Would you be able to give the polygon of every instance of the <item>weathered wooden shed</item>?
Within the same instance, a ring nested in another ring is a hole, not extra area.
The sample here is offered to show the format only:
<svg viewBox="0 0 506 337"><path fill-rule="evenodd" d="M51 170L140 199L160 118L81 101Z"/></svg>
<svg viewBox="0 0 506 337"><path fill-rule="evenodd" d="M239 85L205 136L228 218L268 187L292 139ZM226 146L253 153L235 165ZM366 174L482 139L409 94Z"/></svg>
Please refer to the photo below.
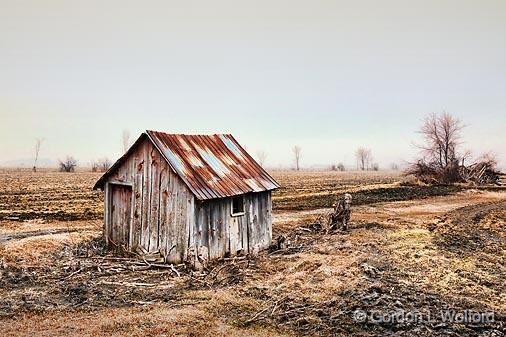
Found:
<svg viewBox="0 0 506 337"><path fill-rule="evenodd" d="M279 187L278 183L243 149L231 135L176 135L153 131L145 131L132 146L97 182L94 188L105 190L104 235L108 245L126 251L136 251L159 252L167 263L179 263L186 260L188 254L203 254L209 259L255 252L269 246L272 238L272 212L271 191Z"/></svg>

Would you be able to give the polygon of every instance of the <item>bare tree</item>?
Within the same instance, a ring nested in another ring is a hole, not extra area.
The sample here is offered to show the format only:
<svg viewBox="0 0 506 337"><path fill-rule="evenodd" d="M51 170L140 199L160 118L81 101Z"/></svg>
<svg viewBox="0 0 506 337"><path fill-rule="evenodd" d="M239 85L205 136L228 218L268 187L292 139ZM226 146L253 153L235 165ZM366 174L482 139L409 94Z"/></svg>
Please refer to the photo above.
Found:
<svg viewBox="0 0 506 337"><path fill-rule="evenodd" d="M37 163L39 156L40 151L42 143L45 140L42 138L36 138L35 143L35 155L33 168L33 172L36 172L37 168Z"/></svg>
<svg viewBox="0 0 506 337"><path fill-rule="evenodd" d="M130 131L126 129L124 129L122 133L122 138L123 152L126 153L129 148L131 144L130 143Z"/></svg>
<svg viewBox="0 0 506 337"><path fill-rule="evenodd" d="M65 160L62 161L62 160L59 161L60 171L63 172L74 172L77 165L77 160L71 156L67 156Z"/></svg>
<svg viewBox="0 0 506 337"><path fill-rule="evenodd" d="M459 155L459 147L461 144L461 136L463 125L460 120L445 112L439 114L433 113L426 118L419 132L423 136L424 143L418 146L422 151L423 156L422 160L443 170L447 169L451 166L457 166L461 158Z"/></svg>
<svg viewBox="0 0 506 337"><path fill-rule="evenodd" d="M355 155L357 162L357 168L361 170L368 170L370 166L370 163L372 159L372 154L371 150L364 147L360 147L356 150Z"/></svg>
<svg viewBox="0 0 506 337"><path fill-rule="evenodd" d="M103 158L98 160L98 167L101 172L105 172L112 166L112 162L107 158Z"/></svg>
<svg viewBox="0 0 506 337"><path fill-rule="evenodd" d="M298 172L300 169L300 164L302 148L300 146L296 145L292 148L292 150L294 157L295 168Z"/></svg>
<svg viewBox="0 0 506 337"><path fill-rule="evenodd" d="M105 172L111 167L112 163L108 158L102 158L94 162L93 160L91 163L91 171L94 172Z"/></svg>
<svg viewBox="0 0 506 337"><path fill-rule="evenodd" d="M265 164L268 156L266 152L262 150L258 151L257 152L257 159L259 164L263 169L265 166Z"/></svg>
<svg viewBox="0 0 506 337"><path fill-rule="evenodd" d="M460 163L464 164L465 159L471 156L469 152L460 153L461 142L463 125L460 120L446 112L439 114L430 114L423 122L422 126L419 131L423 140L422 144L415 145L421 150L421 158L415 163L411 164L405 173L414 175L422 181L430 183L434 182L443 183L452 183L462 180L460 169Z"/></svg>
<svg viewBox="0 0 506 337"><path fill-rule="evenodd" d="M99 165L98 161L93 160L93 161L90 162L91 172L98 172L99 170Z"/></svg>

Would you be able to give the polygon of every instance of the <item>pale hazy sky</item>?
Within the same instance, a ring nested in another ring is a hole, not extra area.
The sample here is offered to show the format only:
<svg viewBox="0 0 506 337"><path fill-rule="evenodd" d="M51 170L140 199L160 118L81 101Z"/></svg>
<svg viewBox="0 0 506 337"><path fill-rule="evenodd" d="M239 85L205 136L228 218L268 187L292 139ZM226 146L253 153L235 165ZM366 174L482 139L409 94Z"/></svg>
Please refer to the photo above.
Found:
<svg viewBox="0 0 506 337"><path fill-rule="evenodd" d="M353 166L355 148L361 145L371 148L376 159L383 166L411 159L415 150L411 144L421 120L427 113L445 110L461 118L468 126L465 131L466 146L475 152L491 149L506 163L506 1L408 1L276 1L168 1L90 1L0 0L0 161L32 157L34 138L45 137L40 157L56 159L72 153L83 164L94 158L107 156L114 160L121 154L121 131L128 128L135 137L143 130L152 129L175 133L231 133L254 154L258 150L266 150L270 166L291 164L291 148L295 143L303 147L303 166L341 161Z"/></svg>

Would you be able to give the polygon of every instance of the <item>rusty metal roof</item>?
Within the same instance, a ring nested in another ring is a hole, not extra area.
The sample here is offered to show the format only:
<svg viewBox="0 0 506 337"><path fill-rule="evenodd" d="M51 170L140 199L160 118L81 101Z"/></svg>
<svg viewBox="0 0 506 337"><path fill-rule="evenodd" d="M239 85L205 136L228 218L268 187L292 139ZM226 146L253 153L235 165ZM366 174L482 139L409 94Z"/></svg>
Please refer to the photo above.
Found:
<svg viewBox="0 0 506 337"><path fill-rule="evenodd" d="M275 189L281 186L246 152L230 134L210 135L190 135L170 134L147 130L146 134L174 171L186 184L199 200L204 200L228 197L253 192L261 192Z"/></svg>

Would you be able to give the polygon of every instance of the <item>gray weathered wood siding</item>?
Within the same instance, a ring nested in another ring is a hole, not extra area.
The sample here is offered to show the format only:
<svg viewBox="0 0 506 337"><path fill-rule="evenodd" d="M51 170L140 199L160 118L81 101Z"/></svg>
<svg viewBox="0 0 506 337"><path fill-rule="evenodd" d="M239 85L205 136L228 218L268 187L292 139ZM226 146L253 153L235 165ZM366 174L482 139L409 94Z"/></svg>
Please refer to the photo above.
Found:
<svg viewBox="0 0 506 337"><path fill-rule="evenodd" d="M105 227L106 239L130 251L135 251L139 246L150 252L160 251L161 255L165 257L168 262L178 262L185 259L187 251L187 243L189 224L194 222L194 196L178 176L174 173L155 147L147 140L140 144L135 150L108 180L106 187L105 218ZM128 238L112 232L120 230L112 228L112 209L110 209L112 195L109 189L116 183L131 185L133 191L131 228ZM111 239L119 237L126 239L119 242Z"/></svg>
<svg viewBox="0 0 506 337"><path fill-rule="evenodd" d="M205 249L210 260L232 254L256 252L270 245L272 234L272 212L271 191L243 195L245 215L231 216L232 203L231 198L198 201L179 176L177 176L150 141L145 139L130 155L107 180L105 187L105 225L104 232L107 242L113 246L119 246L125 250L135 251L139 246L149 252L159 251L168 263L179 263L185 260L189 248ZM113 198L129 205L119 205L121 214L131 213L131 218L122 225L130 227L122 229L111 207ZM131 191L130 196L125 189L114 190L114 186L127 185Z"/></svg>
<svg viewBox="0 0 506 337"><path fill-rule="evenodd" d="M233 256L237 254L254 253L269 246L272 238L272 214L271 191L266 192L244 194L244 206L245 214L238 216L232 216L232 198L219 199L201 202L196 202L196 222L193 228L193 235L190 239L189 244L197 248L206 247L210 260L228 255Z"/></svg>

